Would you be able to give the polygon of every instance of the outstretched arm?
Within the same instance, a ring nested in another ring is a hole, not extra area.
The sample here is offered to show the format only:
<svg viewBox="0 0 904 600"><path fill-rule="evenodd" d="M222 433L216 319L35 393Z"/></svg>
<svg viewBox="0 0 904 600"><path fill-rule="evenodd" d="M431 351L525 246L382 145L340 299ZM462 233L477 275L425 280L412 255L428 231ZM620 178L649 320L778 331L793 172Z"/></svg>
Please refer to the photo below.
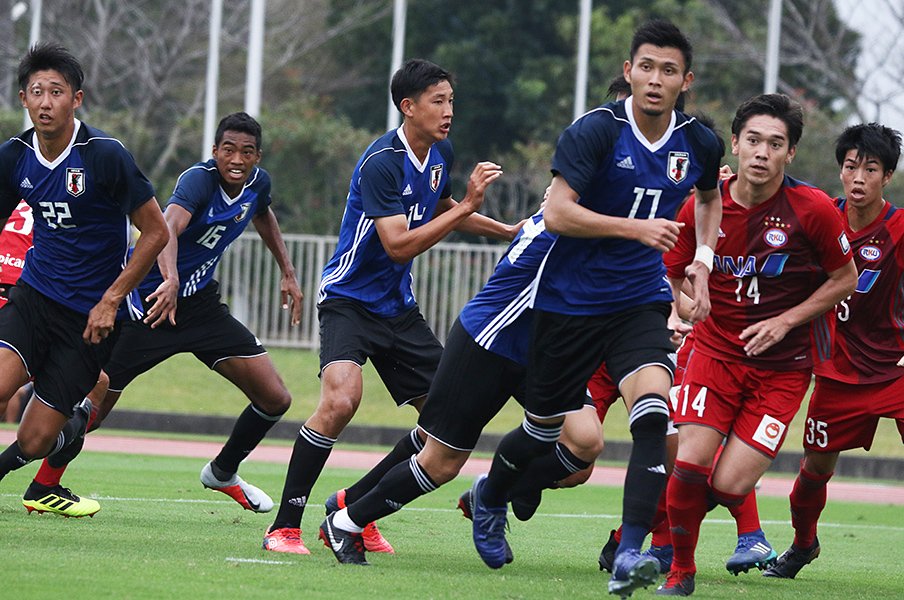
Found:
<svg viewBox="0 0 904 600"><path fill-rule="evenodd" d="M280 285L282 308L289 309L291 300L291 326L300 324L303 294L298 284L294 267L289 257L276 216L269 207L266 212L255 216L252 221L258 233L277 262L282 274Z"/></svg>
<svg viewBox="0 0 904 600"><path fill-rule="evenodd" d="M466 196L459 202L440 213L433 216L430 221L419 227L409 230L406 215L394 215L374 219L375 226L385 251L394 262L405 264L437 243L475 213L482 205L486 188L502 174L501 166L488 162L477 163L469 179Z"/></svg>

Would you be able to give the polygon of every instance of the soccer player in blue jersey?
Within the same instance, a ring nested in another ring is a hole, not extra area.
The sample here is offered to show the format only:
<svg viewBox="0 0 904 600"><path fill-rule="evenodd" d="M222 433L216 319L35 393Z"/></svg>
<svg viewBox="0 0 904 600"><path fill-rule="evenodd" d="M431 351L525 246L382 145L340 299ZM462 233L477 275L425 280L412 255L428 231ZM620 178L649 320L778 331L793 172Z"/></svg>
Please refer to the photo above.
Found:
<svg viewBox="0 0 904 600"><path fill-rule="evenodd" d="M705 319L709 308L707 284L721 214L717 186L721 151L713 131L674 109L678 95L692 83L690 42L674 25L655 20L636 30L624 71L633 93L626 101L601 106L576 120L560 137L551 167L554 177L544 216L547 229L560 235L546 257L531 302L535 310L529 358L524 422L501 440L488 477L479 477L472 489L474 541L482 560L493 569L506 564L506 497L534 457L546 454L559 437L565 414L582 408L576 398L600 363L604 360L627 405L633 444L624 487L623 532L608 591L624 596L654 581L660 569L657 559L640 555L640 547L650 527L665 480L665 437L669 413L667 399L673 376L675 346L670 331L682 329L671 305L673 295L660 254L674 246L680 225L672 220L677 208L694 186L699 191L694 198L705 219L697 222L698 258L687 269L694 288L693 321Z"/></svg>
<svg viewBox="0 0 904 600"><path fill-rule="evenodd" d="M0 478L34 459L58 452L83 435L92 405L82 400L95 384L117 338L121 320L141 316L140 306L126 301L130 293L143 278L170 237L152 187L121 142L75 118L75 110L81 105L83 72L77 59L64 47L46 43L33 46L18 65L19 96L34 126L0 146L0 217L5 222L22 197L32 207L34 236L20 279L10 292L9 303L0 310L0 397L9 397L32 376L36 394L23 416L15 442L0 455ZM143 232L127 262L131 223ZM60 504L79 503L79 497L59 498Z"/></svg>
<svg viewBox="0 0 904 600"><path fill-rule="evenodd" d="M189 352L238 387L251 402L240 415L220 453L202 469L200 477L203 486L226 493L247 510L266 513L274 505L269 496L237 475L240 462L252 451L290 406L291 396L260 341L222 303L213 271L228 247L252 222L280 267L283 308L288 308L291 300L291 321L294 326L300 321L302 294L276 218L271 209L271 181L268 173L260 167L262 134L260 123L244 112L226 115L218 124L211 159L194 165L181 174L164 213L171 239L138 289L146 306L146 319L125 325L105 370L110 379L108 392L100 407L96 425L100 424L132 380L175 354Z"/></svg>
<svg viewBox="0 0 904 600"><path fill-rule="evenodd" d="M487 187L502 174L501 167L490 162L479 162L470 175L465 196L459 204L452 199L450 181L453 153L448 137L453 117L452 77L448 72L424 59L408 60L391 78L392 100L404 117L402 126L376 139L363 154L353 172L336 252L324 267L318 300L321 344L320 357L321 397L317 407L296 438L278 514L264 537L265 550L309 554L300 537L300 521L311 490L341 432L354 415L362 396L362 366L369 357L396 403L421 409L443 349L421 315L411 291L411 261L455 229L510 241L518 230L478 214ZM372 474L377 478L417 451L418 435L414 434L398 445ZM371 547L387 552L393 550L372 527Z"/></svg>

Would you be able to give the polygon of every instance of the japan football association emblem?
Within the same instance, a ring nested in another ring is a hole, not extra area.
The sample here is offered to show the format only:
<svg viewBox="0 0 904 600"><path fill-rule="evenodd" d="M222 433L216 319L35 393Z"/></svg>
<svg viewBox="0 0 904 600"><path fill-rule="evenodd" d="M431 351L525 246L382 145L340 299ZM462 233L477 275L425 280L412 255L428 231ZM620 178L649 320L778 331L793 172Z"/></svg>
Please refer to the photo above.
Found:
<svg viewBox="0 0 904 600"><path fill-rule="evenodd" d="M251 204L250 202L246 202L241 204L240 208L241 210L239 214L234 217L234 221L238 223L245 219L247 215L250 208Z"/></svg>
<svg viewBox="0 0 904 600"><path fill-rule="evenodd" d="M432 191L435 192L438 190L440 182L442 177L443 169L443 164L439 164L431 166L430 177L430 186Z"/></svg>
<svg viewBox="0 0 904 600"><path fill-rule="evenodd" d="M85 190L85 173L83 168L66 168L66 178L65 183L67 192L71 195L76 197L81 195Z"/></svg>
<svg viewBox="0 0 904 600"><path fill-rule="evenodd" d="M686 152L670 152L668 158L668 176L670 180L677 184L686 179L689 166L689 154Z"/></svg>

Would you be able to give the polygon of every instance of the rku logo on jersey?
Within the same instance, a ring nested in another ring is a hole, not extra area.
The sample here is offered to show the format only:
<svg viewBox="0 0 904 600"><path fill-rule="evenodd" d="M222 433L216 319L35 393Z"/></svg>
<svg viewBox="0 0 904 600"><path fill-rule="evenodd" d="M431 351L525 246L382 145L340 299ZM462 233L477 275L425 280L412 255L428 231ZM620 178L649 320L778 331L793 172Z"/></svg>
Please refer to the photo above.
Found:
<svg viewBox="0 0 904 600"><path fill-rule="evenodd" d="M668 178L675 183L680 183L686 178L689 165L689 154L686 152L670 152L668 158Z"/></svg>
<svg viewBox="0 0 904 600"><path fill-rule="evenodd" d="M80 196L85 190L85 184L84 177L85 173L83 168L66 168L66 178L65 183L67 192L74 197Z"/></svg>
<svg viewBox="0 0 904 600"><path fill-rule="evenodd" d="M437 191L442 177L443 169L443 164L438 164L431 166L430 179L430 186L432 191L435 192Z"/></svg>
<svg viewBox="0 0 904 600"><path fill-rule="evenodd" d="M780 229L774 228L769 228L764 234L764 241L770 246L774 248L781 248L788 242L788 235Z"/></svg>
<svg viewBox="0 0 904 600"><path fill-rule="evenodd" d="M881 258L881 251L877 246L867 245L862 247L859 251L860 256L865 260L869 262L875 262Z"/></svg>

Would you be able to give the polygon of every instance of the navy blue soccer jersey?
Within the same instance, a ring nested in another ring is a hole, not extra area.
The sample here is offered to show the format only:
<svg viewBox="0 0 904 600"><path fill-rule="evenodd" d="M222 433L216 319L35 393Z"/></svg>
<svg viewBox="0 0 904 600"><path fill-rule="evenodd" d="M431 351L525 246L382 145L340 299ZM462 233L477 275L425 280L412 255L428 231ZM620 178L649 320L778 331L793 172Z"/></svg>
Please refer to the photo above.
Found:
<svg viewBox="0 0 904 600"><path fill-rule="evenodd" d="M488 350L505 357L523 366L527 366L527 352L530 340L530 326L532 311L529 306L542 261L555 241L557 236L546 231L541 211L526 222L496 266L494 271L480 292L465 305L459 317L461 324L478 344Z"/></svg>
<svg viewBox="0 0 904 600"><path fill-rule="evenodd" d="M579 196L579 204L600 214L637 219L674 218L678 207L695 186L702 190L711 190L717 186L721 149L715 133L695 119L675 111L666 133L655 144L647 141L633 120L630 99L606 104L580 117L560 135L551 170L563 178ZM581 239L560 236L550 252L542 272L533 306L550 312L577 315L596 315L616 313L637 305L673 299L660 252L639 242L622 238Z"/></svg>
<svg viewBox="0 0 904 600"><path fill-rule="evenodd" d="M131 233L129 214L154 197L153 187L137 166L132 156L119 141L103 132L76 120L73 137L68 147L53 162L49 162L40 154L33 128L0 145L0 219L6 219L21 198L31 206L34 220L34 245L28 253L21 279L49 298L79 313L88 314L122 271L126 263ZM127 318L127 306L122 306L116 318Z"/></svg>
<svg viewBox="0 0 904 600"><path fill-rule="evenodd" d="M231 198L221 189L219 173L214 158L204 162L197 163L182 173L177 181L174 192L167 205L174 204L186 209L192 216L178 240L177 266L180 285L179 296L184 297L190 296L206 286L212 279L215 268L226 249L245 229L254 216L268 212L271 201L271 182L269 174L258 166L254 168L238 196ZM163 281L157 263L138 287L143 297L153 292Z"/></svg>
<svg viewBox="0 0 904 600"><path fill-rule="evenodd" d="M432 218L439 200L451 196L450 172L454 157L450 141L444 140L433 145L422 164L412 151L401 128L387 133L372 143L360 158L353 173L335 253L324 267L319 292L318 303L334 298L350 299L359 303L376 316L387 318L399 315L416 305L411 286L411 263L399 264L391 260L384 248L374 225L374 218L406 214L409 230L421 226Z"/></svg>

